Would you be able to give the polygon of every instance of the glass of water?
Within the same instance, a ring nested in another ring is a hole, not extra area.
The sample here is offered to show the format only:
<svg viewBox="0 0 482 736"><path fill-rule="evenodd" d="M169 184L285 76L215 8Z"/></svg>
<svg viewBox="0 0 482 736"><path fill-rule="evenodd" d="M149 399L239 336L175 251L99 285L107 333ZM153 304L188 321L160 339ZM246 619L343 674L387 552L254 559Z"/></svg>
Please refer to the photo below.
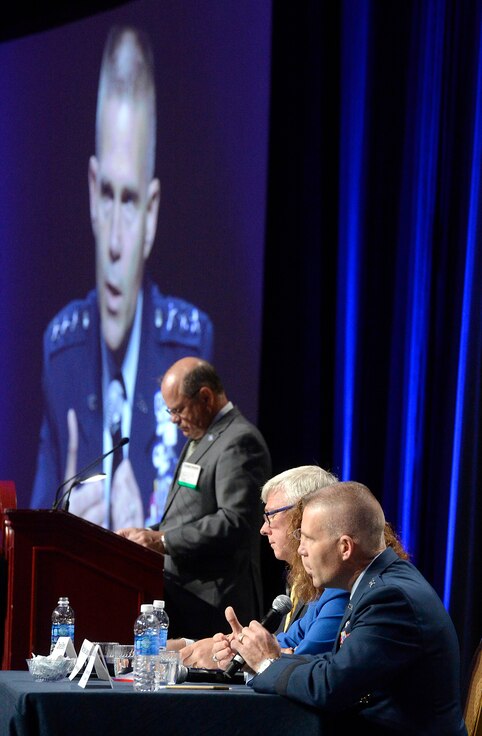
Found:
<svg viewBox="0 0 482 736"><path fill-rule="evenodd" d="M115 677L121 677L127 674L132 673L133 669L134 651L134 644L116 644L114 648L114 673Z"/></svg>
<svg viewBox="0 0 482 736"><path fill-rule="evenodd" d="M175 684L177 679L178 669L181 662L179 652L173 651L161 650L158 655L156 665L155 687L156 691L163 688L167 685Z"/></svg>

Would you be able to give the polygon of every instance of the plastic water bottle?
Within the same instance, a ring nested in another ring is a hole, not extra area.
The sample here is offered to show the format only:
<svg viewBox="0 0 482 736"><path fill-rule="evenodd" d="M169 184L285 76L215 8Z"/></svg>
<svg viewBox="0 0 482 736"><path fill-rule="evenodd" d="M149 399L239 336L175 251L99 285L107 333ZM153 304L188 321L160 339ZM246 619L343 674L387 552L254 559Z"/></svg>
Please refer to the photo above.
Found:
<svg viewBox="0 0 482 736"><path fill-rule="evenodd" d="M155 689L155 674L159 648L159 622L151 604L143 604L139 615L134 626L134 689L140 692L153 692Z"/></svg>
<svg viewBox="0 0 482 736"><path fill-rule="evenodd" d="M52 613L51 622L51 647L50 651L52 652L59 637L69 637L74 644L75 613L70 605L68 597L60 597L56 607Z"/></svg>
<svg viewBox="0 0 482 736"><path fill-rule="evenodd" d="M160 628L159 633L159 650L166 650L167 646L168 631L169 625L169 618L166 611L165 606L165 602L162 600L154 600L153 604L154 612L158 619Z"/></svg>

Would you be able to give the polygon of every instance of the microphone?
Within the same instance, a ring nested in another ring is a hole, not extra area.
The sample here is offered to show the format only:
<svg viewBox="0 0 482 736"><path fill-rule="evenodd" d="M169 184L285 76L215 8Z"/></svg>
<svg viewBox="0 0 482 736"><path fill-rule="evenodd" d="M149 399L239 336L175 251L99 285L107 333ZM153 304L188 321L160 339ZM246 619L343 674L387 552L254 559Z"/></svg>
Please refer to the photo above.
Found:
<svg viewBox="0 0 482 736"><path fill-rule="evenodd" d="M261 621L262 626L272 633L276 630L280 623L283 616L289 612L292 608L292 602L289 596L285 595L278 595L273 601L270 609ZM246 662L239 652L234 657L224 673L225 678L231 679Z"/></svg>
<svg viewBox="0 0 482 736"><path fill-rule="evenodd" d="M87 466L70 478L60 484L56 491L55 500L52 506L52 510L57 510L61 505L63 501L70 493L74 487L85 480L87 471L93 468L106 457L113 453L119 448L123 446L129 442L129 438L125 437L120 440L120 442L107 452L97 458ZM64 494L59 497L60 490L70 483L72 483Z"/></svg>
<svg viewBox="0 0 482 736"><path fill-rule="evenodd" d="M181 664L177 669L176 678L175 682L178 683L190 682L195 683L216 683L225 684L225 674L221 669L191 668ZM244 675L242 672L238 672L231 681L234 684L244 684Z"/></svg>

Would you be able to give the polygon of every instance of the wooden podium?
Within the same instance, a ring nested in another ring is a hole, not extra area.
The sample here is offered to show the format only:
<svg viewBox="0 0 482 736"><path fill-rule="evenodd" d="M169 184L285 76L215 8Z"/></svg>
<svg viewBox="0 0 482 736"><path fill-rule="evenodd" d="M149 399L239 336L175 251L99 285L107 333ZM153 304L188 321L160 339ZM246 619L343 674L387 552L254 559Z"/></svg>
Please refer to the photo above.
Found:
<svg viewBox="0 0 482 736"><path fill-rule="evenodd" d="M4 626L2 669L26 669L25 659L33 653L47 655L50 650L50 635L51 615L60 596L67 596L75 613L75 646L78 653L84 638L94 641L133 642L133 626L141 604L163 598L163 557L98 526L65 511L22 510L10 509L2 509L4 524L3 530L2 585L0 596L6 602L1 606Z"/></svg>

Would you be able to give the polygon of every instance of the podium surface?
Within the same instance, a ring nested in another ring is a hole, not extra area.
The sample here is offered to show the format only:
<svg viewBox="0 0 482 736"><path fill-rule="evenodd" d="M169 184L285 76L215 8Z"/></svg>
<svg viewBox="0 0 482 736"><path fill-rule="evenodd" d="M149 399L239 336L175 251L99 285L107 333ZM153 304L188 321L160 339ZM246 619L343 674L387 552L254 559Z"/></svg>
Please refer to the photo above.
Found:
<svg viewBox="0 0 482 736"><path fill-rule="evenodd" d="M60 596L67 596L75 613L75 646L78 651L84 638L94 641L114 641L130 644L133 640L133 626L141 604L163 598L163 556L65 511L11 509L3 511L4 524L3 555L2 563L4 579L4 627L2 669L26 669L25 661L32 653L46 655L50 650L51 615Z"/></svg>

